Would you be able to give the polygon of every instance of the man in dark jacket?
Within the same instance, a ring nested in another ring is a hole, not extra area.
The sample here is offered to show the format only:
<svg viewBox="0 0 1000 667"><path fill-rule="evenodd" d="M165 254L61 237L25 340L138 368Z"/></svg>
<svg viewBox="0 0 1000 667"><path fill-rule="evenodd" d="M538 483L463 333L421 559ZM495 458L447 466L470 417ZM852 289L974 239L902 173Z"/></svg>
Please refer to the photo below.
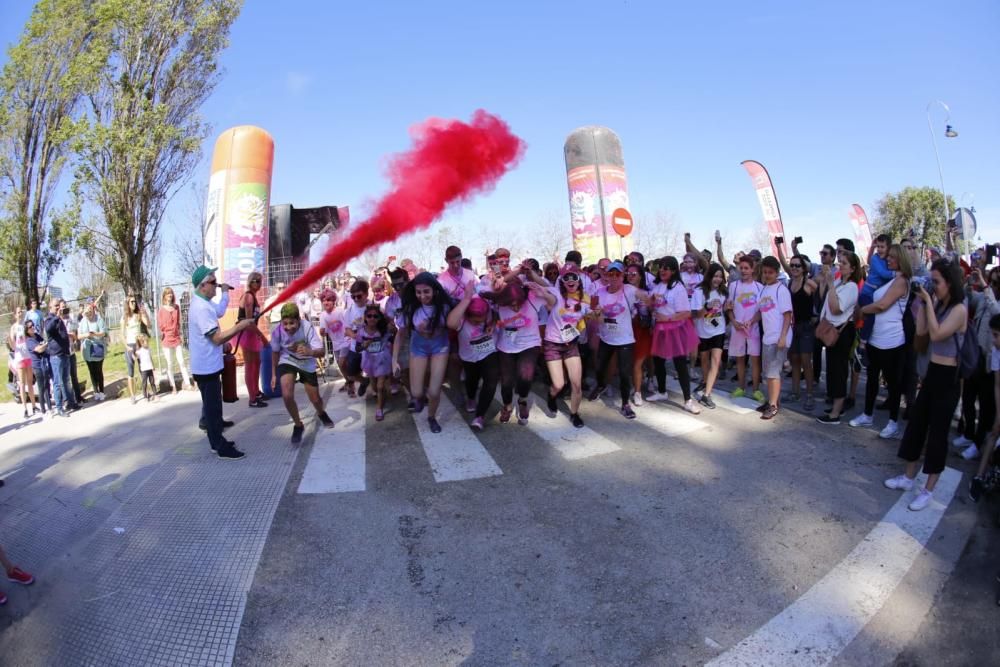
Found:
<svg viewBox="0 0 1000 667"><path fill-rule="evenodd" d="M59 299L51 299L49 311L43 322L43 327L48 345L46 349L52 371L53 389L53 403L57 412L61 416L67 416L66 410L74 410L78 409L70 384L70 363L71 343L68 331L59 311ZM63 409L64 401L67 407Z"/></svg>

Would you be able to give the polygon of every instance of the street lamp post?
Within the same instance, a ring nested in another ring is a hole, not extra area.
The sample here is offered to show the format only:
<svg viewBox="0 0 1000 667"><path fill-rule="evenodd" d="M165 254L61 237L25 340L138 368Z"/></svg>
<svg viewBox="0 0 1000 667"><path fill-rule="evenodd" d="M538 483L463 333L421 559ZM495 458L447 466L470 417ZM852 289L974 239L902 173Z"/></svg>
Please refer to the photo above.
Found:
<svg viewBox="0 0 1000 667"><path fill-rule="evenodd" d="M948 122L950 119L950 107L939 99L928 103L926 111L928 126L931 137L937 163L942 193L946 215L945 222L947 227L950 217L950 210L944 185L943 172L930 112L932 107L936 104L941 106L945 111L946 115L945 120L945 138L953 138L959 135Z"/></svg>

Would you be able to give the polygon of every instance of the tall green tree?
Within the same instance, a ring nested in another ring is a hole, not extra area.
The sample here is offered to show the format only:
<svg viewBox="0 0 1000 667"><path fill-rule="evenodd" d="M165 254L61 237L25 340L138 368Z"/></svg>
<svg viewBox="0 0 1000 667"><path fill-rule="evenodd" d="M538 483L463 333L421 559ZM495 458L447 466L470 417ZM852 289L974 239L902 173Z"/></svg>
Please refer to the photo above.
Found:
<svg viewBox="0 0 1000 667"><path fill-rule="evenodd" d="M103 58L94 49L94 26L89 2L82 0L41 0L35 7L19 41L9 49L7 61L0 76L0 275L14 285L25 299L39 299L39 284L47 284L72 245L78 212L74 203L55 211L52 204L67 160L74 129L73 119L84 89L92 80Z"/></svg>
<svg viewBox="0 0 1000 667"><path fill-rule="evenodd" d="M876 202L873 223L875 233L889 233L895 240L911 234L923 246L944 246L946 230L944 200L940 190L930 187L908 187L896 193L888 193ZM948 201L951 212L956 210L953 199L949 196Z"/></svg>
<svg viewBox="0 0 1000 667"><path fill-rule="evenodd" d="M190 176L200 157L200 148L210 129L197 112L213 90L219 78L218 56L228 43L228 33L242 6L242 0L97 0L102 40L107 46L108 58L98 84L87 95L87 111L76 146L78 153L77 183L100 213L88 226L88 244L91 257L128 291L142 292L157 263L160 232L168 202Z"/></svg>

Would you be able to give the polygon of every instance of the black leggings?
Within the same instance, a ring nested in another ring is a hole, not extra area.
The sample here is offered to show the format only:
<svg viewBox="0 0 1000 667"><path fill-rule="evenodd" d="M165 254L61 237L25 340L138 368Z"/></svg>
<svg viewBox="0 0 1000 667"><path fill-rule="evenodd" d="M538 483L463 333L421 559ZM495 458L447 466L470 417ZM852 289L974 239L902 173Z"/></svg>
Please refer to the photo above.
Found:
<svg viewBox="0 0 1000 667"><path fill-rule="evenodd" d="M475 416L480 417L484 416L494 398L499 378L499 359L497 354L492 354L477 362L462 361L465 375L465 386L467 399L476 400L477 396L477 389L481 379L483 385L479 391Z"/></svg>
<svg viewBox="0 0 1000 667"><path fill-rule="evenodd" d="M988 369L989 355L984 355L980 357L979 366L973 376L962 381L962 393L963 435L980 446L984 445L986 437L991 430L996 413L996 407L994 397L994 376ZM976 407L977 399L979 408L977 413Z"/></svg>
<svg viewBox="0 0 1000 667"><path fill-rule="evenodd" d="M688 358L684 356L672 357L672 362L677 372L679 382L685 402L691 398L690 385L690 375L688 365ZM654 371L659 393L666 393L666 359L653 355Z"/></svg>
<svg viewBox="0 0 1000 667"><path fill-rule="evenodd" d="M923 471L927 474L940 474L945 466L948 447L948 435L953 415L959 399L958 369L953 366L944 366L931 362L911 410L910 415L898 452L899 457L910 462L917 461L925 449Z"/></svg>
<svg viewBox="0 0 1000 667"><path fill-rule="evenodd" d="M602 340L599 344L597 355L597 378L600 386L606 386L608 369L613 356L617 355L619 383L622 405L627 404L631 395L632 385L633 355L633 344L619 345L609 345Z"/></svg>
<svg viewBox="0 0 1000 667"><path fill-rule="evenodd" d="M905 344L892 349L881 349L869 344L867 348L867 374L864 413L871 417L874 413L875 403L879 388L879 373L884 377L888 388L888 405L890 420L898 421L905 350Z"/></svg>
<svg viewBox="0 0 1000 667"><path fill-rule="evenodd" d="M854 341L855 333L853 321L849 321L847 325L843 328L835 344L826 348L827 377L827 392L829 397L833 399L842 399L847 397L847 383L849 375L849 358L851 347Z"/></svg>
<svg viewBox="0 0 1000 667"><path fill-rule="evenodd" d="M99 361L88 361L86 362L94 392L104 393L103 359Z"/></svg>
<svg viewBox="0 0 1000 667"><path fill-rule="evenodd" d="M149 398L156 395L157 389L153 376L154 374L152 370L145 371L141 371L142 382L143 386L143 394L144 398ZM147 386L149 387L149 391L147 391Z"/></svg>
<svg viewBox="0 0 1000 667"><path fill-rule="evenodd" d="M534 376L536 363L541 347L532 347L517 353L507 353L498 351L501 388L501 396L504 406L511 405L515 388L520 400L527 399Z"/></svg>

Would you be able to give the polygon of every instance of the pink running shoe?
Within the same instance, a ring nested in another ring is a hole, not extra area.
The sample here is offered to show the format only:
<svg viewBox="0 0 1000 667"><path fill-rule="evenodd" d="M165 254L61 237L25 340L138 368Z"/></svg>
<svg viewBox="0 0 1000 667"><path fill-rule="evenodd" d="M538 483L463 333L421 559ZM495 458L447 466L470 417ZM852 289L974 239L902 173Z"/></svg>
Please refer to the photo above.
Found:
<svg viewBox="0 0 1000 667"><path fill-rule="evenodd" d="M7 580L24 585L31 585L35 580L33 576L18 567L15 567L7 572Z"/></svg>

